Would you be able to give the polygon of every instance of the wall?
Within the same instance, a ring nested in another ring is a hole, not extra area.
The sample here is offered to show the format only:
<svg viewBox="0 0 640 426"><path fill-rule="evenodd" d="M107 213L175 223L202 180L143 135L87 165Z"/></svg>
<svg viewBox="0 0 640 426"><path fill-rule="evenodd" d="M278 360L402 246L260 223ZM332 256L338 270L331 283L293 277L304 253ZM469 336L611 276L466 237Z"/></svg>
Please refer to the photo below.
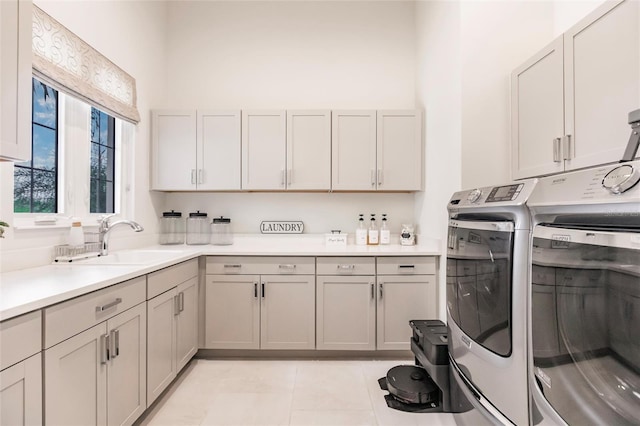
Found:
<svg viewBox="0 0 640 426"><path fill-rule="evenodd" d="M461 181L461 97L460 15L460 4L456 2L418 2L416 9L416 55L417 59L416 88L417 106L426 110L425 137L427 142L425 156L425 192L416 194L415 217L422 231L440 240L442 255L446 255L447 216L446 205L452 193L460 189ZM446 298L445 287L446 270L443 263L440 268L439 307L439 318L446 321L445 302Z"/></svg>
<svg viewBox="0 0 640 426"><path fill-rule="evenodd" d="M560 36L564 32L599 6L605 2L605 0L582 0L578 1L556 0L554 1L553 22L553 33L554 37Z"/></svg>
<svg viewBox="0 0 640 426"><path fill-rule="evenodd" d="M155 107L188 108L284 109L303 108L346 109L415 108L415 57L414 2L368 2L360 1L320 2L314 1L292 2L199 2L181 1L170 3L168 14L167 76L169 82L166 103ZM393 232L399 232L402 221L413 222L414 196L409 194L297 194L214 193L210 194L167 194L165 206L166 210L178 206L198 206L212 215L226 214L232 218L235 231L257 233L260 220L297 219L305 221L305 232L323 232L337 228L353 233L358 213L388 213Z"/></svg>
<svg viewBox="0 0 640 426"><path fill-rule="evenodd" d="M115 231L112 240L112 248L134 247L156 242L157 215L155 206L160 205L163 195L148 192L149 149L150 133L150 107L164 102L165 73L165 59L164 54L165 38L166 5L161 2L132 1L64 1L39 0L34 3L64 25L135 78L137 83L138 108L142 118L136 129L135 140L135 177L129 190L133 192L134 207L132 216L146 227L146 231L137 235L127 230ZM5 239L0 241L0 269L4 271L45 264L52 261L53 245L64 244L68 229L37 230L17 230L9 228ZM2 163L1 169L3 185L0 194L3 219L11 221L13 206L12 186L5 183L13 178L12 163Z"/></svg>
<svg viewBox="0 0 640 426"><path fill-rule="evenodd" d="M504 183L510 181L510 75L513 69L551 41L553 37L553 3L545 1L465 1L461 4L461 21L460 44L462 59L461 87L462 91L462 187L467 188Z"/></svg>

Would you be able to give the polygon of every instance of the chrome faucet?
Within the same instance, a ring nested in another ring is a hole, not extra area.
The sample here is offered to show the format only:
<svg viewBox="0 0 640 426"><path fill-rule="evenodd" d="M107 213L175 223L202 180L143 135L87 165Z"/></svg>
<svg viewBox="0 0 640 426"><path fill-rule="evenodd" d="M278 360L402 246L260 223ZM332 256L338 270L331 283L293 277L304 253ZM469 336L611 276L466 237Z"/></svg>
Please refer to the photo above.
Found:
<svg viewBox="0 0 640 426"><path fill-rule="evenodd" d="M142 226L136 222L132 220L123 219L112 222L110 222L111 217L115 216L115 214L110 214L102 218L99 225L99 232L100 254L102 256L108 255L108 246L110 231L114 228L119 225L128 225L136 232L140 232L144 230Z"/></svg>

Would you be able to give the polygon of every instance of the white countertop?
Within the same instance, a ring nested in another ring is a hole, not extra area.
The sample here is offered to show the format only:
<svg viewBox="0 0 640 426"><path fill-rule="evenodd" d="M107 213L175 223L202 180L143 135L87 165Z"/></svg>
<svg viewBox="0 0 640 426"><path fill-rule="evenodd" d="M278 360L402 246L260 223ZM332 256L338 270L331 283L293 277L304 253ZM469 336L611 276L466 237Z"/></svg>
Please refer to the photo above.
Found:
<svg viewBox="0 0 640 426"><path fill-rule="evenodd" d="M0 321L67 300L136 277L203 255L236 256L440 256L439 240L425 240L422 244L414 246L403 246L395 244L380 246L364 246L348 245L343 248L333 248L325 246L323 237L313 236L280 236L276 237L248 236L236 236L233 245L225 246L202 245L198 246L179 245L153 246L141 248L138 250L162 250L172 253L160 261L143 264L111 265L84 265L77 263L59 263L0 274Z"/></svg>

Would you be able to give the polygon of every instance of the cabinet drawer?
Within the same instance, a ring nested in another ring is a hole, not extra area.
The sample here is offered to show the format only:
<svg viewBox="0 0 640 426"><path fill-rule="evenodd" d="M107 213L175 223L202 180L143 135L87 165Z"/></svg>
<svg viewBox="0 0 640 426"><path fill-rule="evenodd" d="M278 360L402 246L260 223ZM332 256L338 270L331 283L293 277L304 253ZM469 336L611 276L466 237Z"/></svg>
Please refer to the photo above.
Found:
<svg viewBox="0 0 640 426"><path fill-rule="evenodd" d="M198 259L194 259L148 274L147 281L147 300L151 299L156 296L163 293L176 286L198 275Z"/></svg>
<svg viewBox="0 0 640 426"><path fill-rule="evenodd" d="M378 275L391 275L406 274L410 275L425 274L435 274L436 270L436 261L434 257L377 257L377 271Z"/></svg>
<svg viewBox="0 0 640 426"><path fill-rule="evenodd" d="M223 257L213 256L209 256L206 262L206 274L260 274L264 275L287 274L301 274L310 275L315 274L315 257L249 257L227 256Z"/></svg>
<svg viewBox="0 0 640 426"><path fill-rule="evenodd" d="M145 301L146 287L146 277L143 276L58 304L48 308L44 309L44 320L45 349L50 347L101 322L106 320L140 303Z"/></svg>
<svg viewBox="0 0 640 426"><path fill-rule="evenodd" d="M37 353L41 351L42 339L42 316L41 311L37 311L7 320L0 323L0 371Z"/></svg>
<svg viewBox="0 0 640 426"><path fill-rule="evenodd" d="M371 257L319 257L317 260L317 275L375 275L375 258Z"/></svg>

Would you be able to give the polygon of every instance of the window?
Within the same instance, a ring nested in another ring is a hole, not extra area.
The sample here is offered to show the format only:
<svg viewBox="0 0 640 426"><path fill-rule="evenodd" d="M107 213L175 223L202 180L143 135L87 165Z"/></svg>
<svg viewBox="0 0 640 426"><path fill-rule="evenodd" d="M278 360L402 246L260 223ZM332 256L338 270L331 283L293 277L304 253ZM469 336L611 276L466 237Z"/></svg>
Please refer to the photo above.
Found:
<svg viewBox="0 0 640 426"><path fill-rule="evenodd" d="M57 213L58 185L58 92L35 78L32 81L33 98L32 103L32 160L15 164L14 171L14 212L21 213Z"/></svg>
<svg viewBox="0 0 640 426"><path fill-rule="evenodd" d="M114 188L115 174L115 119L103 112L95 108L91 108L91 129L90 190L90 213L114 213L115 192Z"/></svg>

